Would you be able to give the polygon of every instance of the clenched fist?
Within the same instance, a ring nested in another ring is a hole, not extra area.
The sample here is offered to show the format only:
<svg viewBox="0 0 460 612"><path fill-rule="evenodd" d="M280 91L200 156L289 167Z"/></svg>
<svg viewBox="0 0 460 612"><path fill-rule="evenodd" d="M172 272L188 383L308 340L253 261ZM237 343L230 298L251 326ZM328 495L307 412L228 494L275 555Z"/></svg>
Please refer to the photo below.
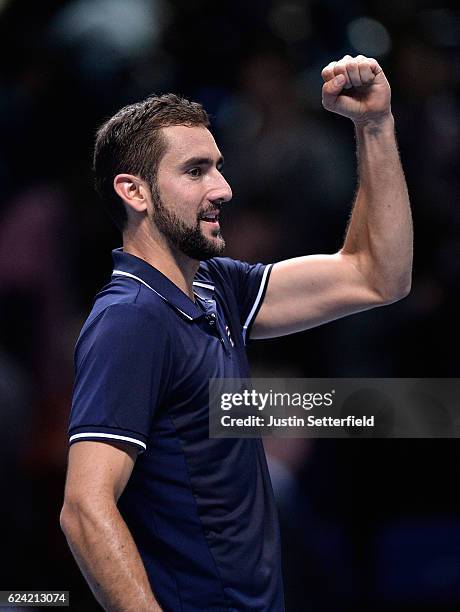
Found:
<svg viewBox="0 0 460 612"><path fill-rule="evenodd" d="M355 57L347 55L340 60L329 63L322 71L322 77L325 82L322 89L322 98L323 108L352 119L356 125L379 124L391 115L391 89L382 69L375 59L359 55Z"/></svg>

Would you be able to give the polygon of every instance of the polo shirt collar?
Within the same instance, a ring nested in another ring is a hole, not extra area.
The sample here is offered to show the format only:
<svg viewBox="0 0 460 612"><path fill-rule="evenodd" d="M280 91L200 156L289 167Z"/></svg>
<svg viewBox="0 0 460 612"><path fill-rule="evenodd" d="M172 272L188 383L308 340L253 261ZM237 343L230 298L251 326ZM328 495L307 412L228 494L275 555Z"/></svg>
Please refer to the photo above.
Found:
<svg viewBox="0 0 460 612"><path fill-rule="evenodd" d="M195 303L180 289L169 279L157 269L142 259L128 253L124 252L121 247L112 251L112 256L114 265L113 276L122 276L134 278L152 290L173 307L180 314L189 320L194 320L204 315L202 309Z"/></svg>

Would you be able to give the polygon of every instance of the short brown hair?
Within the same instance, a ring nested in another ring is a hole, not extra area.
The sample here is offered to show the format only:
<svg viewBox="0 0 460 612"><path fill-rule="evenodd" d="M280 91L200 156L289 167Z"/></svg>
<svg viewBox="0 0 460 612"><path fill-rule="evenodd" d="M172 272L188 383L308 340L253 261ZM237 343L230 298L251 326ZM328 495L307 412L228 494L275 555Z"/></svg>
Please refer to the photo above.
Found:
<svg viewBox="0 0 460 612"><path fill-rule="evenodd" d="M123 231L127 221L126 211L113 187L113 180L116 175L122 173L133 174L146 181L152 189L155 184L159 163L166 150L166 143L161 134L160 128L176 125L199 126L209 127L209 118L202 105L170 93L159 96L151 96L144 100L121 109L97 130L93 162L96 190L101 197L109 214L119 229Z"/></svg>

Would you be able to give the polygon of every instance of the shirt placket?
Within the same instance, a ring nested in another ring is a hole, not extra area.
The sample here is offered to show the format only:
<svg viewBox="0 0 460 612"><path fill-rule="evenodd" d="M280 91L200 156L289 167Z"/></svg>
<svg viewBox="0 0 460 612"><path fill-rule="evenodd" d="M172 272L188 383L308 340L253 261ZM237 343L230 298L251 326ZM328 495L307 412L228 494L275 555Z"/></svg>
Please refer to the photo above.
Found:
<svg viewBox="0 0 460 612"><path fill-rule="evenodd" d="M213 335L219 339L227 355L231 355L231 350L230 343L224 328L222 317L219 317L215 300L207 298L209 299L200 299L200 303L205 311L205 319L207 324Z"/></svg>

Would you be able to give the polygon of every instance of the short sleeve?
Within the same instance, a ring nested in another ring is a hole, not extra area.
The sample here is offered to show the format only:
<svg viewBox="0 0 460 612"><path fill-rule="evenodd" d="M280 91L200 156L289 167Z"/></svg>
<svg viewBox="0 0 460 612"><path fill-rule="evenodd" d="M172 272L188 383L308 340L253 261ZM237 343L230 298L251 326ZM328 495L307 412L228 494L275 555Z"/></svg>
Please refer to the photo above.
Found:
<svg viewBox="0 0 460 612"><path fill-rule="evenodd" d="M219 277L220 282L233 292L237 302L244 343L248 342L252 325L263 302L273 264L268 265L259 263L252 264L229 258L215 258L208 261L202 269L213 277Z"/></svg>
<svg viewBox="0 0 460 612"><path fill-rule="evenodd" d="M162 400L169 375L169 344L164 325L152 314L136 304L118 304L107 307L83 332L77 343L75 355L75 379L69 429L70 443L85 440L111 441L128 443L137 447L139 451L145 450L154 414Z"/></svg>

